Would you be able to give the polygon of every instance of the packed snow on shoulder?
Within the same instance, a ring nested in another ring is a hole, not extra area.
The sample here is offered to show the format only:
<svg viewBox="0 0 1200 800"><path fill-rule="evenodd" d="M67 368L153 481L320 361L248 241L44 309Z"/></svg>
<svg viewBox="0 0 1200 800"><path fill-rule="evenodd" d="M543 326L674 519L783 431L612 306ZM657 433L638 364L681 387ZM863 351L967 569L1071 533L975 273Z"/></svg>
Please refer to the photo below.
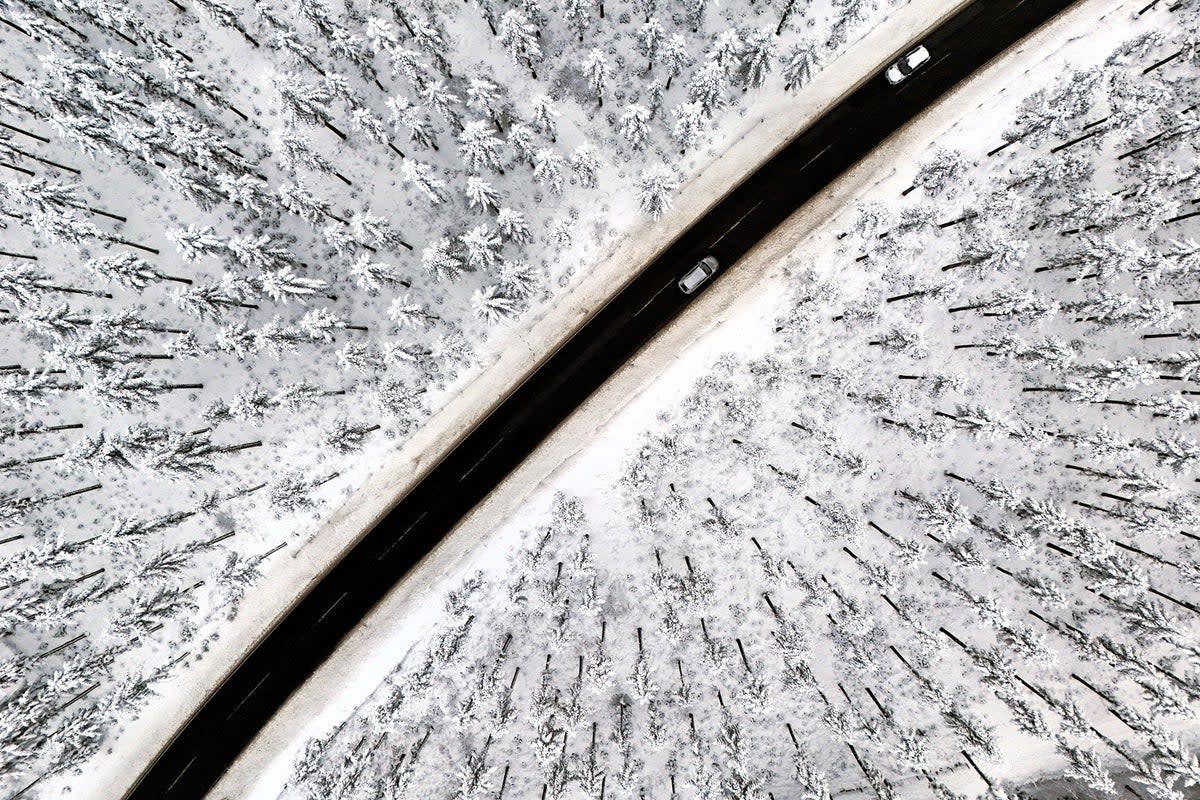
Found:
<svg viewBox="0 0 1200 800"><path fill-rule="evenodd" d="M352 488L574 284L596 256L634 226L642 210L656 216L670 207L675 190L726 147L740 116L814 79L820 68L892 10L874 0L717 5L703 0L657 7L655 2L433 0L381 3L4 0L0 4L0 210L0 317L4 339L0 376L4 547L2 779L4 791L58 797L57 779L79 768L149 701L168 714L174 704L150 699L217 636L234 630L236 609L281 548L300 546L336 500Z"/></svg>
<svg viewBox="0 0 1200 800"><path fill-rule="evenodd" d="M397 659L394 646L378 653L395 665L382 683L361 691L354 713L299 745L287 783L261 787L254 797L732 798L1114 796L1183 800L1198 787L1196 704L1200 697L1200 570L1196 481L1200 473L1200 354L1188 347L1200 337L1197 130L1200 11L1164 8L1116 22L1128 40L1110 52L1085 39L1073 45L1076 70L1043 71L1045 84L1022 100L993 96L927 152L907 191L882 192L799 246L785 265L791 295L727 320L689 351L600 437L547 482L447 588L440 626Z"/></svg>

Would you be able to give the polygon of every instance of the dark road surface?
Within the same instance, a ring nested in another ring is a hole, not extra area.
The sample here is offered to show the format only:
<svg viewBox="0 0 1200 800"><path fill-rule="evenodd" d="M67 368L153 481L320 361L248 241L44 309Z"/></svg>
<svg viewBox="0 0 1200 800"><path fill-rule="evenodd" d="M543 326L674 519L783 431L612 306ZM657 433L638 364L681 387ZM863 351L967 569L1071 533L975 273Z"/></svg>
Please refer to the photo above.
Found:
<svg viewBox="0 0 1200 800"><path fill-rule="evenodd" d="M179 733L126 796L126 800L189 800L202 798L269 719L375 605L427 553L577 407L705 289L686 297L674 286L677 279L705 255L714 254L723 266L712 282L800 206L954 86L1073 2L1069 0L978 0L922 40L932 54L931 62L898 87L889 86L880 73L869 79L733 191L670 246L487 417L312 589L244 661ZM981 141L999 141L1000 130L980 131ZM899 47L897 57L918 42Z"/></svg>

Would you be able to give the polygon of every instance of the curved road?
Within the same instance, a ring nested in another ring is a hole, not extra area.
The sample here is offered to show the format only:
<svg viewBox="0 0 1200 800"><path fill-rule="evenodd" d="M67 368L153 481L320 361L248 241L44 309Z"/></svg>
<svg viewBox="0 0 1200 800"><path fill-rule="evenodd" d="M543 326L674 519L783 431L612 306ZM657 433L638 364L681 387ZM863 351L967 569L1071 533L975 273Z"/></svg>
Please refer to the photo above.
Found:
<svg viewBox="0 0 1200 800"><path fill-rule="evenodd" d="M713 253L723 266L733 264L795 210L951 88L1070 4L1074 0L977 0L922 40L932 53L932 61L899 87L891 87L879 74L870 78L727 196L633 280L506 399L452 451L302 599L237 668L142 775L125 800L199 800L275 712L392 587L563 420L698 295L684 296L674 285L679 276L704 256ZM988 141L998 141L1000 131L985 131Z"/></svg>

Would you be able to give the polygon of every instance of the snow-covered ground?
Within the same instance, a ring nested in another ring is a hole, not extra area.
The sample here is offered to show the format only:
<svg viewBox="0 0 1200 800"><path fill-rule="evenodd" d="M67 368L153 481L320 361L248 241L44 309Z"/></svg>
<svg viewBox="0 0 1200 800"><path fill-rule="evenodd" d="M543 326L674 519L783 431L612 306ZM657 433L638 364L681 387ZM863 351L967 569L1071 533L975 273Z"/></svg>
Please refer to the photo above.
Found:
<svg viewBox="0 0 1200 800"><path fill-rule="evenodd" d="M353 672L281 760L293 770L265 770L253 796L588 796L789 797L984 794L1016 790L1184 798L1200 783L1193 750L1198 682L1195 476L1199 473L1194 338L1198 259L1195 124L1197 9L1161 7L1135 19L1140 3L1090 2L1078 8L1071 27L1021 74L998 64L974 95L983 101L940 135L914 165L878 183L857 207L796 246L750 301L689 349L505 521L473 519L493 531L442 586L409 594L410 616L368 620L376 653Z"/></svg>
<svg viewBox="0 0 1200 800"><path fill-rule="evenodd" d="M666 212L676 187L702 177L715 158L891 13L917 6L931 21L956 2L810 2L656 7L654 3L530 2L509 6L431 0L384 4L149 2L0 1L0 163L4 219L0 285L5 357L0 364L4 588L4 787L34 796L111 788L93 772L97 753L109 755L106 773L129 779L167 737L179 709L192 706L287 598L258 596L285 556L304 563L297 590L363 528L351 525L331 544L312 539L326 521L353 514L338 505L514 346L539 351L528 334L572 297L602 255L646 227L638 214ZM151 736L119 736L138 714L158 721ZM220 669L204 668L209 653L220 653Z"/></svg>

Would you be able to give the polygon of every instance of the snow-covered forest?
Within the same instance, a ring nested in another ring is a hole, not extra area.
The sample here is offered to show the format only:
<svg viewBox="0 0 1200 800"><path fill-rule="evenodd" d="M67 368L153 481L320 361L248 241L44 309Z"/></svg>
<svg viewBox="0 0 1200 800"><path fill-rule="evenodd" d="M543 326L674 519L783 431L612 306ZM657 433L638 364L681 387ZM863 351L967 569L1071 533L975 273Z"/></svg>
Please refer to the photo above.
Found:
<svg viewBox="0 0 1200 800"><path fill-rule="evenodd" d="M284 798L829 798L1076 796L1184 800L1200 788L1196 704L1200 697L1200 505L1200 352L1200 243L1200 10L1192 3L1117 22L1125 41L1110 52L1083 38L1076 45L1077 70L1041 70L1024 100L989 99L1009 117L1004 129L969 122L989 119L980 109L909 169L910 188L873 197L797 249L787 262L791 292L765 320L749 315L710 336L730 354L685 356L709 365L689 391L667 386L630 436L592 445L546 484L446 596L439 623L395 664L350 716L302 746L286 784L266 791Z"/></svg>
<svg viewBox="0 0 1200 800"><path fill-rule="evenodd" d="M874 0L657 3L653 0L302 2L199 0L0 0L0 229L0 442L0 557L3 561L0 784L6 793L51 796L160 690L231 626L239 604L281 549L301 544L329 509L507 345L517 328L564 296L599 253L645 214L661 215L679 185L703 169L740 113L799 87L898 4Z"/></svg>

